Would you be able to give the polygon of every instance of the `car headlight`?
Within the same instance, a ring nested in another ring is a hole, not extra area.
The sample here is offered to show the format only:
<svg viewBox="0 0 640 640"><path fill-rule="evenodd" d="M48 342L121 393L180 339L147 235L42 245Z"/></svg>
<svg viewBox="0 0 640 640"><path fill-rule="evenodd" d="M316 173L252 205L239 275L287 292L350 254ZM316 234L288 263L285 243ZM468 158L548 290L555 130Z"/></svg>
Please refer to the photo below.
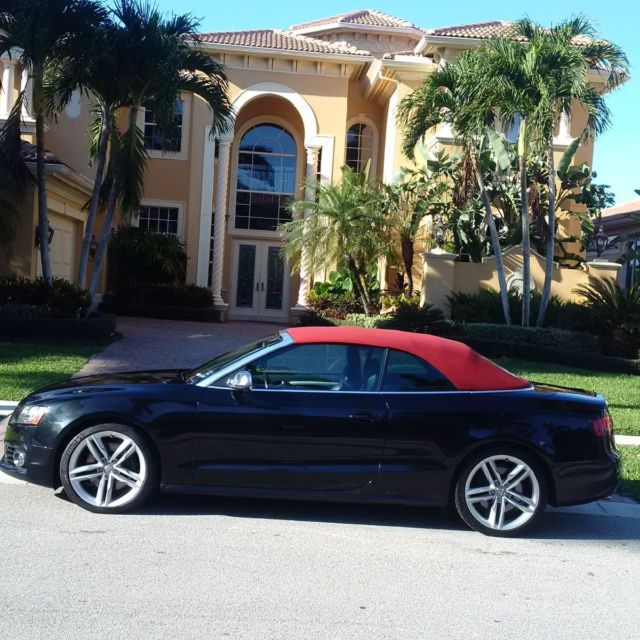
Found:
<svg viewBox="0 0 640 640"><path fill-rule="evenodd" d="M18 424L34 426L38 425L43 418L48 414L48 406L31 405L22 407L15 416L13 421Z"/></svg>

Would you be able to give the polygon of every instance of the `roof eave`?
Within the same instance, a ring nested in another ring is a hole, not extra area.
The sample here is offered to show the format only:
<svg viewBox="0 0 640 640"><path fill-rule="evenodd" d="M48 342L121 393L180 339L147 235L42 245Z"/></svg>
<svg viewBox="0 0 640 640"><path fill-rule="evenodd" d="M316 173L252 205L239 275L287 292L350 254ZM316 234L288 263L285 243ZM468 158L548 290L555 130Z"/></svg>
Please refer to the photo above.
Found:
<svg viewBox="0 0 640 640"><path fill-rule="evenodd" d="M258 47L242 45L233 45L204 42L199 43L202 48L212 51L228 52L250 54L265 54L276 57L292 57L307 58L323 60L334 60L342 62L353 62L366 63L371 62L372 56L362 54L313 52L307 52L291 50L287 50L265 47Z"/></svg>

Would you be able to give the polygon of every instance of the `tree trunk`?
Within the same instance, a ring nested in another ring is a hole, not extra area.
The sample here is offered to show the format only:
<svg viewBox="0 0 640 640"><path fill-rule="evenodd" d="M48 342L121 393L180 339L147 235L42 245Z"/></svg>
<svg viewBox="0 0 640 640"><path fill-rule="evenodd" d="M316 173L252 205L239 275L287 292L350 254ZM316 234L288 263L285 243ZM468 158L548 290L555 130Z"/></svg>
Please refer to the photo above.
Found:
<svg viewBox="0 0 640 640"><path fill-rule="evenodd" d="M549 230L547 240L545 274L545 278L536 325L540 327L544 325L546 314L550 296L550 291L553 272L555 249L555 218L556 196L556 175L553 151L553 145L551 141L548 150L548 178L549 200L548 223Z"/></svg>
<svg viewBox="0 0 640 640"><path fill-rule="evenodd" d="M42 270L43 276L49 285L52 285L53 277L51 265L49 239L49 224L48 215L47 192L45 169L44 146L45 129L44 114L40 109L35 115L36 123L36 166L38 201L38 214L39 244Z"/></svg>
<svg viewBox="0 0 640 640"><path fill-rule="evenodd" d="M103 121L99 140L96 164L96 171L92 193L89 206L82 245L79 264L77 283L79 288L84 288L86 280L90 246L92 240L96 217L99 204L109 139L110 133L110 116L102 109L102 115Z"/></svg>
<svg viewBox="0 0 640 640"><path fill-rule="evenodd" d="M93 299L97 289L102 271L104 260L111 234L111 224L114 216L114 212L117 198L117 177L114 177L112 185L109 193L103 225L94 263L94 266L88 289L90 297Z"/></svg>
<svg viewBox="0 0 640 640"><path fill-rule="evenodd" d="M496 260L496 269L499 283L500 295L506 325L512 325L508 297L508 291L504 266L497 230L483 176L477 161L476 155L472 151L472 161L485 212L485 216L489 227L493 252Z"/></svg>
<svg viewBox="0 0 640 640"><path fill-rule="evenodd" d="M409 237L402 237L401 242L402 258L406 276L409 296L412 296L414 291L414 283L412 269L413 271L414 251L413 239Z"/></svg>
<svg viewBox="0 0 640 640"><path fill-rule="evenodd" d="M346 265L352 277L358 296L362 303L364 310L367 315L371 315L371 308L366 290L366 286L363 285L360 275L360 271L355 260L352 256L346 256Z"/></svg>
<svg viewBox="0 0 640 640"><path fill-rule="evenodd" d="M530 286L530 241L527 186L526 167L526 156L522 153L519 157L520 184L521 194L521 223L522 235L523 267L522 318L522 326L528 327L530 323L530 299L531 295Z"/></svg>

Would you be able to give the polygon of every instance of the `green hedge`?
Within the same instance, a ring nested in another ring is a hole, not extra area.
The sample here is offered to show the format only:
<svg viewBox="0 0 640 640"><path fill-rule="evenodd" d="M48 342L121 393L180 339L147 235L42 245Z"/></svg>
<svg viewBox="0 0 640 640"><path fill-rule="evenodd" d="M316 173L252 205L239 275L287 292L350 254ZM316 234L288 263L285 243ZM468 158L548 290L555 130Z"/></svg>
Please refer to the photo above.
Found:
<svg viewBox="0 0 640 640"><path fill-rule="evenodd" d="M116 301L111 301L99 304L100 311L111 313L124 316L142 317L175 320L183 320L201 322L217 322L220 318L220 313L213 308L213 306L204 308L193 308L181 306L171 306L141 305L130 303L123 303Z"/></svg>
<svg viewBox="0 0 640 640"><path fill-rule="evenodd" d="M546 347L539 347L533 348L529 345L521 344L512 341L483 339L462 335L456 336L456 340L463 342L480 353L488 357L507 357L537 361L560 363L567 366L602 371L640 375L640 360L631 360L582 351L572 351L558 348Z"/></svg>
<svg viewBox="0 0 640 640"><path fill-rule="evenodd" d="M145 284L136 284L134 285L124 285L106 293L103 299L103 305L110 305L175 308L182 307L193 309L206 309L213 306L213 297L209 288L191 285Z"/></svg>
<svg viewBox="0 0 640 640"><path fill-rule="evenodd" d="M71 282L60 278L54 278L51 287L43 277L31 279L18 276L0 277L0 318L31 318L35 316L47 316L53 318L77 318L89 307L91 302L87 291L81 290Z"/></svg>
<svg viewBox="0 0 640 640"><path fill-rule="evenodd" d="M488 341L499 341L532 350L542 348L560 349L569 352L585 352L595 354L601 353L599 337L587 333L554 328L523 327L514 325L510 326L498 324L480 323L465 323L457 326L461 332L468 337Z"/></svg>
<svg viewBox="0 0 640 640"><path fill-rule="evenodd" d="M111 314L95 314L87 318L82 319L68 318L54 318L48 317L27 319L23 318L0 318L0 338L25 339L40 341L44 342L74 340L72 341L106 342L115 334L116 324L116 317Z"/></svg>

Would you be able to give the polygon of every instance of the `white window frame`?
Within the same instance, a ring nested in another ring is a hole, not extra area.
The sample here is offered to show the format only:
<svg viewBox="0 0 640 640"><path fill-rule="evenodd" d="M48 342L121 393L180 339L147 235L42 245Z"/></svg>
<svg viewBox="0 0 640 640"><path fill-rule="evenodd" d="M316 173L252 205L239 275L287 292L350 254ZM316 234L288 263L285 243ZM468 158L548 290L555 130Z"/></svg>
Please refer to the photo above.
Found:
<svg viewBox="0 0 640 640"><path fill-rule="evenodd" d="M362 113L359 113L358 115L352 118L347 121L344 136L344 165L346 166L347 162L346 158L347 150L347 134L352 126L358 124L363 124L370 127L372 131L372 139L371 160L369 174L371 178L377 178L377 166L379 142L379 134L377 126L369 117Z"/></svg>
<svg viewBox="0 0 640 640"><path fill-rule="evenodd" d="M300 197L301 177L305 175L305 171L303 163L306 155L302 142L289 121L276 116L262 115L250 119L244 123L235 135L232 147L229 184L229 216L228 235L232 237L246 237L272 239L281 237L277 231L259 230L236 228L235 223L237 191L237 182L239 153L239 145L245 133L254 126L261 124L273 124L283 127L294 139L297 150L295 189L294 198Z"/></svg>
<svg viewBox="0 0 640 640"><path fill-rule="evenodd" d="M154 159L177 160L186 160L188 157L188 146L191 110L191 100L189 95L182 93L179 99L183 103L183 107L181 131L180 152L175 152L147 149L148 156ZM144 135L145 119L145 108L140 108L137 119L137 125Z"/></svg>
<svg viewBox="0 0 640 640"><path fill-rule="evenodd" d="M182 242L184 242L184 217L185 203L178 201L150 199L142 199L140 203L140 207L148 206L149 207L160 207L178 209L178 221L176 237ZM139 227L140 219L139 213L137 213L132 215L131 222L131 226Z"/></svg>

